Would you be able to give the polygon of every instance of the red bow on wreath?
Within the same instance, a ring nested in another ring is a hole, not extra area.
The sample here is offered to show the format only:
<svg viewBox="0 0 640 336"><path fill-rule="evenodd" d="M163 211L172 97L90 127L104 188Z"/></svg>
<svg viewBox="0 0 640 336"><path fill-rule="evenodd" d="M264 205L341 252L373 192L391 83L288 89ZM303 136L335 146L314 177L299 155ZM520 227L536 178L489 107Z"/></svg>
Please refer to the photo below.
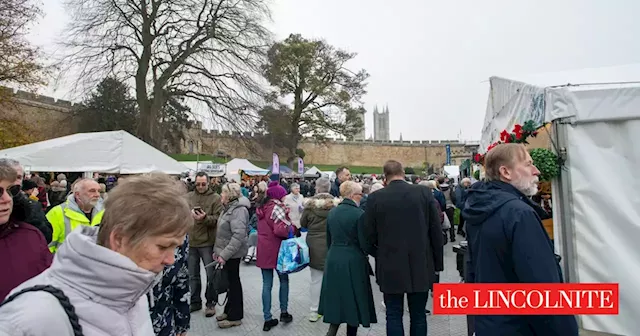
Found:
<svg viewBox="0 0 640 336"><path fill-rule="evenodd" d="M519 143L528 144L527 138L532 137L536 137L538 133L535 126L534 122L531 120L524 122L524 125L516 124L513 129L511 133L504 129L500 134L500 141L495 142L489 145L484 155L479 153L474 156L474 162L476 163L483 164L485 154L498 145L504 143Z"/></svg>

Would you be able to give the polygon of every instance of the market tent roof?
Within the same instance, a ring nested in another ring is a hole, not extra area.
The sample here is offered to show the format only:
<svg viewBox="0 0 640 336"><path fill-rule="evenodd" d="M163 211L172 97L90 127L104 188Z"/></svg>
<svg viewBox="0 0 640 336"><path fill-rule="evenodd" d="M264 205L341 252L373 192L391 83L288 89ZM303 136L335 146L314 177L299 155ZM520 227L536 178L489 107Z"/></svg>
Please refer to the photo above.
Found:
<svg viewBox="0 0 640 336"><path fill-rule="evenodd" d="M285 165L280 165L280 174L293 174L294 172L292 169ZM273 172L273 163L269 168L270 173L272 170Z"/></svg>
<svg viewBox="0 0 640 336"><path fill-rule="evenodd" d="M640 63L616 66L547 73L509 78L496 76L490 78L490 91L480 144L479 152L483 153L490 144L498 139L502 130L510 131L515 124L523 124L531 119L537 127L557 119L567 118L574 122L592 122L606 120L628 120L637 118L637 112L640 106Z"/></svg>
<svg viewBox="0 0 640 336"><path fill-rule="evenodd" d="M109 131L107 132L81 133L7 149L0 151L0 158L9 158L17 160L32 171L53 172L95 172L125 174L138 174L156 171L172 174L180 174L187 171L187 167L141 140L124 131Z"/></svg>
<svg viewBox="0 0 640 336"><path fill-rule="evenodd" d="M319 173L321 176L322 174L322 172L315 166L312 167L305 172L304 171L304 176L307 177L317 177Z"/></svg>
<svg viewBox="0 0 640 336"><path fill-rule="evenodd" d="M243 171L249 175L264 175L268 174L269 170L264 169L254 165L249 160L245 159L240 159L236 158L229 161L226 165L226 174L229 175L235 174L239 174L239 170Z"/></svg>

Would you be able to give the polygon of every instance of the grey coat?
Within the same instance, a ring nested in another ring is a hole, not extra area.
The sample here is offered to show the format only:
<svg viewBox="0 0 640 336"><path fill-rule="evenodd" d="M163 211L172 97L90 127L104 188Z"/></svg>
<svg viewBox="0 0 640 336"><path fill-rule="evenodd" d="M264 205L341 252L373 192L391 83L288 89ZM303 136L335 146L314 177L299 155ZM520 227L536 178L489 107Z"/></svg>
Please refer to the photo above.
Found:
<svg viewBox="0 0 640 336"><path fill-rule="evenodd" d="M50 268L14 289L12 293L37 285L51 285L62 290L74 306L85 336L155 336L150 317L146 294L151 288L157 278L157 274L138 267L130 258L96 244L98 228L81 225L68 235L65 241L55 255L54 260ZM26 293L0 308L0 336L43 336L47 335L70 336L74 334L67 315L57 299L51 294L42 291Z"/></svg>
<svg viewBox="0 0 640 336"><path fill-rule="evenodd" d="M245 197L241 197L227 205L218 220L216 240L214 247L214 254L221 257L226 261L232 259L241 258L245 256L248 250L247 241L247 230L249 219L249 211L250 203L249 199Z"/></svg>

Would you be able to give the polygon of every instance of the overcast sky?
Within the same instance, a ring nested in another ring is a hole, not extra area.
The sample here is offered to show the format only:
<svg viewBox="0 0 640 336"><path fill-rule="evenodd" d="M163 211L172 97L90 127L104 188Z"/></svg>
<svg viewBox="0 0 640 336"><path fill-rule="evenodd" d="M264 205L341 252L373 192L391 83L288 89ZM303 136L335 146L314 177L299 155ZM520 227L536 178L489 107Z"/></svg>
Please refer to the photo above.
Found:
<svg viewBox="0 0 640 336"><path fill-rule="evenodd" d="M300 33L307 37L323 38L333 45L359 54L349 66L355 70L364 67L371 75L365 101L367 138L373 133L372 111L375 104L389 106L391 139L398 139L401 133L404 140L456 139L461 130L463 140L478 140L485 113L488 90L487 79L493 75L510 77L588 67L596 67L640 62L640 43L636 35L640 30L640 0L530 0L526 1L500 0L459 0L455 1L407 0L394 2L386 0L273 0L273 20L272 27L278 38L284 38L291 33ZM52 43L67 22L60 0L44 0L45 17L32 31L32 41L52 51ZM57 92L43 92L63 99L66 93L61 90Z"/></svg>

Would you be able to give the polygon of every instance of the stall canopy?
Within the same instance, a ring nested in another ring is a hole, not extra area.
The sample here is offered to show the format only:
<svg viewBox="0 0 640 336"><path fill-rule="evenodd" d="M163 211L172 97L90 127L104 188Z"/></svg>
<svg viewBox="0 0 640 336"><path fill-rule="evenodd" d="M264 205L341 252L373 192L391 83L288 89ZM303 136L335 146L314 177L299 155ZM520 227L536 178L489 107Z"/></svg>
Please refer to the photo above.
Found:
<svg viewBox="0 0 640 336"><path fill-rule="evenodd" d="M245 159L240 159L236 158L229 161L226 165L226 171L225 175L229 176L232 175L239 175L239 171L242 170L245 174L250 175L267 175L270 170L263 169L253 164L249 161Z"/></svg>
<svg viewBox="0 0 640 336"><path fill-rule="evenodd" d="M184 165L189 169L190 173L194 174L200 171L204 171L210 176L223 176L225 172L225 164L214 163L211 161L181 161L180 163Z"/></svg>
<svg viewBox="0 0 640 336"><path fill-rule="evenodd" d="M283 175L289 175L294 173L294 171L292 169L285 165L280 165L280 174ZM269 168L269 171L271 171L273 170L273 166L272 164Z"/></svg>
<svg viewBox="0 0 640 336"><path fill-rule="evenodd" d="M111 131L107 132L81 133L8 149L0 150L0 158L9 158L17 160L32 171L53 172L95 172L121 174L138 174L156 171L172 174L180 174L186 171L186 167L177 161L132 135L124 131Z"/></svg>
<svg viewBox="0 0 640 336"><path fill-rule="evenodd" d="M640 133L640 64L529 76L517 81L498 77L490 78L491 87L483 130L480 151L484 152L490 143L497 140L502 129L511 130L514 124L532 120L539 125L553 121L553 147L566 151L564 166L559 179L555 181L553 193L554 233L556 245L562 253L565 276L572 282L591 283L620 283L619 315L584 315L579 317L584 329L621 335L636 335L640 329L640 307L636 304L640 299L640 292L634 289L640 281L640 271L632 265L640 263L640 252L637 247L640 236L640 208L638 168L640 149L637 138Z"/></svg>
<svg viewBox="0 0 640 336"><path fill-rule="evenodd" d="M317 177L322 175L321 171L316 167L314 166L305 172L304 173L304 177Z"/></svg>

